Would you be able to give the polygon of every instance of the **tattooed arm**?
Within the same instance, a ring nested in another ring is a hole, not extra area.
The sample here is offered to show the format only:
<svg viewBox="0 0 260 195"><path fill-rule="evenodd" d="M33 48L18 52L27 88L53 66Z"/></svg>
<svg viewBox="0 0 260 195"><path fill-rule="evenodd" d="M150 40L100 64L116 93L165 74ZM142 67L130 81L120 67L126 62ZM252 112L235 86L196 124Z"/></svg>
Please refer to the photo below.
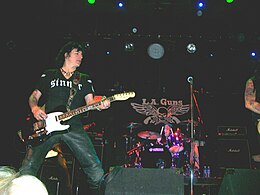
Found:
<svg viewBox="0 0 260 195"><path fill-rule="evenodd" d="M245 103L245 107L250 110L256 113L260 114L260 102L257 102L256 99L256 92L253 81L254 80L250 79L246 82L245 93L244 92Z"/></svg>

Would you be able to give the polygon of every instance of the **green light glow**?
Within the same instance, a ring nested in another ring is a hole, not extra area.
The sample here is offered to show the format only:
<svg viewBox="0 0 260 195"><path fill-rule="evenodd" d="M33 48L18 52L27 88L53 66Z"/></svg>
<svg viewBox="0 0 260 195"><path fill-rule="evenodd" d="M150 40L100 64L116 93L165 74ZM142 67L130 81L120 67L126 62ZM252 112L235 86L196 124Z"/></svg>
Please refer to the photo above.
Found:
<svg viewBox="0 0 260 195"><path fill-rule="evenodd" d="M95 2L95 0L88 0L89 5L90 4L94 4Z"/></svg>
<svg viewBox="0 0 260 195"><path fill-rule="evenodd" d="M233 3L233 0L226 0L227 3Z"/></svg>

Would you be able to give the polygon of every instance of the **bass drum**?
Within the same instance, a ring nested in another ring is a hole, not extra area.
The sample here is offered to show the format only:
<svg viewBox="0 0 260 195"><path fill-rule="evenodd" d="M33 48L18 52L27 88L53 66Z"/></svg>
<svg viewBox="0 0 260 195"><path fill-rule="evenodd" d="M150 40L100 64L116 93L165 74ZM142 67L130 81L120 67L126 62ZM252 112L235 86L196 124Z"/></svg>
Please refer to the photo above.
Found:
<svg viewBox="0 0 260 195"><path fill-rule="evenodd" d="M150 145L144 147L144 149L140 154L141 162L141 166L144 168L169 168L171 167L172 157L171 159L171 154L167 148L162 145L155 144L151 143Z"/></svg>

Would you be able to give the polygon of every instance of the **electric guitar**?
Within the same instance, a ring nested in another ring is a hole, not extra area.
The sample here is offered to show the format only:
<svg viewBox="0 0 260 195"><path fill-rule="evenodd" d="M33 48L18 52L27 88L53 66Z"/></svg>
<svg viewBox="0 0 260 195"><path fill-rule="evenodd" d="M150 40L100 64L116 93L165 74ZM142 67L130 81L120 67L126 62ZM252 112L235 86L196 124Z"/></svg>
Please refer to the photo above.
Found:
<svg viewBox="0 0 260 195"><path fill-rule="evenodd" d="M66 112L62 112L58 111L49 113L48 112L47 117L45 120L37 121L32 124L32 126L29 131L23 133L23 137L26 143L29 144L34 145L34 146L39 144L47 139L49 134L50 135L53 133L62 133L67 132L66 130L71 126L67 124L62 123L66 121L77 115L84 113L91 110L97 110L98 108L104 100L101 100L90 105L86 105ZM127 99L135 97L135 92L125 92L123 93L115 94L112 96L105 98L109 100L111 101L109 102L127 100Z"/></svg>

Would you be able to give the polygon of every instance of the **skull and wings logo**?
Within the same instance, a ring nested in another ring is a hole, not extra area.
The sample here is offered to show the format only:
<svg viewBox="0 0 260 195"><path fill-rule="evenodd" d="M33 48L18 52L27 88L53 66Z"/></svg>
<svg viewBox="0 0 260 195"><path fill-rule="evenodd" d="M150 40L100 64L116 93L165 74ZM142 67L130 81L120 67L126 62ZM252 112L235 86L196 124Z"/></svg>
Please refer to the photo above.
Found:
<svg viewBox="0 0 260 195"><path fill-rule="evenodd" d="M176 123L176 124L180 123L180 120L176 117L182 115L183 115L189 111L190 110L190 106L189 104L181 105L171 105L168 107L163 106L157 107L155 105L151 104L145 104L131 103L131 105L135 111L143 115L147 116L144 120L144 124L148 124L150 123L156 125L161 123L165 124L170 123Z"/></svg>

